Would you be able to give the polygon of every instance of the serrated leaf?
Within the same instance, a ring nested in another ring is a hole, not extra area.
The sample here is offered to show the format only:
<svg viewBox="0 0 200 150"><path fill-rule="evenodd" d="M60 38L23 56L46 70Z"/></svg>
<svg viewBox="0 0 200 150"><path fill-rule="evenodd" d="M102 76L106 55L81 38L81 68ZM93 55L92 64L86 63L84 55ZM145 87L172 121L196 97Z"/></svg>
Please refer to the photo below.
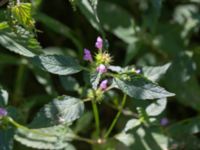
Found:
<svg viewBox="0 0 200 150"><path fill-rule="evenodd" d="M13 150L13 142L14 130L12 129L9 129L5 130L0 130L0 149L3 150Z"/></svg>
<svg viewBox="0 0 200 150"><path fill-rule="evenodd" d="M115 78L114 81L118 87L120 89L125 93L131 97L138 99L156 99L163 98L167 97L174 96L174 94L167 91L163 88L152 82L140 76L130 76L130 79L123 79Z"/></svg>
<svg viewBox="0 0 200 150"><path fill-rule="evenodd" d="M67 123L69 124L80 117L82 114L84 110L84 103L80 99L68 96L63 96L55 99L51 102L50 103L45 105L37 115L34 119L32 123L31 122L31 127L37 128L40 127L47 127L60 124Z"/></svg>
<svg viewBox="0 0 200 150"><path fill-rule="evenodd" d="M13 32L4 30L0 32L0 44L4 47L11 51L24 56L28 57L32 57L36 55L37 54L41 54L41 47L39 43L34 37L32 34L22 29L18 29L23 31L19 31L24 33L22 34L24 35L17 34Z"/></svg>
<svg viewBox="0 0 200 150"><path fill-rule="evenodd" d="M146 108L146 112L148 115L149 116L156 116L160 114L165 110L167 103L167 99L165 98L157 100L156 101L152 103Z"/></svg>
<svg viewBox="0 0 200 150"><path fill-rule="evenodd" d="M125 126L124 131L125 132L126 132L133 129L141 124L140 120L136 119L132 119L128 121Z"/></svg>
<svg viewBox="0 0 200 150"><path fill-rule="evenodd" d="M61 75L68 75L77 73L81 71L81 68L77 61L73 58L68 56L58 55L39 55L41 56L36 56L31 59L34 64L38 67L44 70L54 74Z"/></svg>
<svg viewBox="0 0 200 150"><path fill-rule="evenodd" d="M145 78L146 77L150 80L155 82L159 80L167 71L171 65L171 63L168 63L162 66L154 66L156 67L150 66L146 66L142 68Z"/></svg>
<svg viewBox="0 0 200 150"><path fill-rule="evenodd" d="M73 139L74 135L72 131L65 125L59 125L61 126L56 126L47 128L33 129L23 128L25 127L18 128L16 133L14 137L15 139L16 140L22 144L27 146L30 147L40 149L61 149L66 147L71 144L68 143Z"/></svg>
<svg viewBox="0 0 200 150"><path fill-rule="evenodd" d="M90 82L92 85L93 89L95 89L95 91L98 87L98 85L100 81L101 77L101 73L95 72L96 73L92 73L90 78Z"/></svg>
<svg viewBox="0 0 200 150"><path fill-rule="evenodd" d="M0 88L0 106L6 106L8 103L8 98L9 96L7 91L5 90Z"/></svg>
<svg viewBox="0 0 200 150"><path fill-rule="evenodd" d="M25 27L29 27L32 28L34 27L34 23L35 23L34 19L32 18L31 11L32 8L31 3L22 3L18 4L13 7L11 7L11 12L14 17L19 23Z"/></svg>

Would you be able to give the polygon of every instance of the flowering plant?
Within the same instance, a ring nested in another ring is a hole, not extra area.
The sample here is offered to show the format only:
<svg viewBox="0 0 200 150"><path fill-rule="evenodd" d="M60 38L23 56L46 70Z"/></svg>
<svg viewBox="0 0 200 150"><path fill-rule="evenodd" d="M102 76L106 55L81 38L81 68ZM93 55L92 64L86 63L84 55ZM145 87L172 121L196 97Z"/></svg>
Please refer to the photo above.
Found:
<svg viewBox="0 0 200 150"><path fill-rule="evenodd" d="M171 62L169 54L161 50L169 48L163 47L162 42L171 38L166 38L159 30L165 25L159 25L158 20L160 13L162 1L153 0L150 4L144 2L137 2L139 7L145 7L144 20L144 25L134 23L131 16L125 10L114 3L105 1L91 0L68 0L72 5L74 11L78 9L98 32L93 33L97 39L93 36L85 35L82 37L78 30L73 30L56 20L42 13L41 8L44 5L41 0L36 0L31 3L25 0L7 0L0 4L5 6L0 14L0 43L3 50L0 56L0 76L4 71L4 63L7 66L11 65L11 72L13 72L12 65L17 69L17 73L11 76L16 79L14 87L10 85L10 76L4 75L4 78L9 80L1 81L3 86L0 89L0 150L25 149L57 149L70 150L79 149L110 150L120 149L155 150L180 148L182 146L177 137L175 130L179 129L179 124L169 126L172 120L163 115L161 115L166 108L167 102L167 98L174 98L177 91L179 98L185 98L180 93L180 89L176 91L176 84L169 79L175 78L179 84L187 82L192 83L195 81L193 77L189 75L196 66L190 62L192 54L188 52L177 54L180 58L184 58L186 63L178 62ZM47 33L50 43L53 38L52 43L56 42L57 47L50 47L45 48L45 42L39 41L40 37L44 35L46 27L57 34L61 34L65 38L52 36L51 33ZM58 45L66 38L72 47L65 49ZM166 86L165 80L159 83L160 79L168 72L169 80L172 86ZM151 49L154 55L149 55L143 54L147 46ZM177 78L173 76L176 69L182 67L184 68L182 73L178 73ZM126 55L119 49L125 45L128 47ZM157 10L149 16L154 18L150 21L146 15L153 10ZM188 35L190 25L186 26L188 30L181 33L184 36ZM194 109L199 110L198 105L192 104L188 104ZM194 120L189 120L189 126L195 127ZM184 64L190 66L192 70L185 70ZM39 23L46 25L45 29L41 30ZM161 61L158 63L164 65L157 65L155 57ZM193 88L186 91L192 91L189 95L195 93ZM86 37L88 38L84 44L81 43ZM137 54L142 59L136 59ZM183 85L183 91L187 87ZM192 135L192 139L198 140ZM183 122L180 127L184 128ZM154 64L154 66L146 65L148 64ZM118 39L113 38L114 34ZM113 35L106 32L110 31ZM82 17L76 20L82 20ZM190 131L196 132L190 128ZM80 30L84 29L84 25ZM178 64L178 67L173 67Z"/></svg>

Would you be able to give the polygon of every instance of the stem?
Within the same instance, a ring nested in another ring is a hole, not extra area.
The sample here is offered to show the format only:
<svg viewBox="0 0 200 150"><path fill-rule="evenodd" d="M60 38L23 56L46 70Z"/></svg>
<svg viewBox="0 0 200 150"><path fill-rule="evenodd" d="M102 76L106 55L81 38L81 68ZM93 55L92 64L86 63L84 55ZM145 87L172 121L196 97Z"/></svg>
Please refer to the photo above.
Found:
<svg viewBox="0 0 200 150"><path fill-rule="evenodd" d="M92 102L92 106L95 119L96 129L98 137L100 133L100 127L99 118L99 114L97 105L95 101L93 99Z"/></svg>
<svg viewBox="0 0 200 150"><path fill-rule="evenodd" d="M19 69L18 67L17 75L15 83L15 86L13 94L13 99L15 104L17 104L19 99L20 99L23 94L23 90L24 82L23 83L25 76L26 65L24 64L20 64Z"/></svg>
<svg viewBox="0 0 200 150"><path fill-rule="evenodd" d="M81 137L77 135L74 137L74 139L85 142L91 144L96 144L97 142L98 141L90 139L82 137Z"/></svg>
<svg viewBox="0 0 200 150"><path fill-rule="evenodd" d="M117 122L122 112L123 108L124 107L126 102L127 96L128 95L124 94L123 99L121 105L121 107L116 115L109 128L104 137L107 138L109 136Z"/></svg>

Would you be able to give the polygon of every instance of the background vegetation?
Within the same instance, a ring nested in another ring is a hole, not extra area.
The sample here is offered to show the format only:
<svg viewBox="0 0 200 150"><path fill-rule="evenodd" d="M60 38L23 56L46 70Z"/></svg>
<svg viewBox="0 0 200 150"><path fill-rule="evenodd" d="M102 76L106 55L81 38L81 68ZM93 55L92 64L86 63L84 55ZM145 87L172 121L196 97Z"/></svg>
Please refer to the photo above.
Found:
<svg viewBox="0 0 200 150"><path fill-rule="evenodd" d="M87 82L85 73L73 75L73 79L77 79L78 83L70 81L65 75L61 77L54 75L41 72L34 68L26 56L30 56L32 53L26 53L26 46L40 54L38 49L42 49L46 54L56 54L69 55L79 59L82 65L86 63L82 60L84 47L88 47L95 54L94 44L97 36L106 37L109 47L109 51L114 59L113 64L121 66L132 65L136 65L138 69L147 66L163 66L164 64L171 63L169 68L158 83L169 91L176 94L176 96L168 98L166 109L163 113L155 117L157 121L156 127L150 126L144 130L135 129L131 131L134 141L130 149L142 150L146 149L155 150L165 149L174 150L196 150L200 149L200 141L199 137L200 125L200 119L199 115L200 109L200 31L200 0L99 0L96 13L86 0L34 0L32 13L33 21L30 17L25 23L25 25L29 24L25 31L20 31L20 36L23 32L24 37L19 37L12 35L12 39L16 41L22 45L26 45L22 56L11 52L6 49L16 52L16 47L20 48L18 44L13 50L12 44L4 42L5 35L3 23L7 20L12 29L18 32L18 28L16 21L12 21L17 17L4 12L7 8L8 4L1 6L0 44L0 82L3 88L9 93L9 105L7 108L11 113L13 118L25 125L29 124L40 109L58 95L69 95L77 97L81 87ZM104 102L101 103L99 108L101 124L102 129L105 130L117 112L118 105L122 97L121 92L114 90L107 94ZM126 123L126 121L138 115L136 112L138 107L144 108L152 102L144 101L134 99L128 101L123 113L113 131L112 135L119 133ZM95 137L94 126L94 121L90 104L86 104L87 112L82 118L73 124L73 129L77 132L86 137ZM84 142L72 142L75 147L80 150L97 149L129 149L117 141L113 140L99 146L91 146ZM4 130L0 131L0 145L3 144L11 145L10 141L2 137ZM14 141L14 149L19 150L31 149L24 146ZM163 118L167 118L168 122L165 126L158 125ZM125 142L133 138L126 137ZM35 19L36 30L33 26ZM65 86L70 84L71 82L72 86ZM25 32L33 33L33 35ZM158 74L160 70L156 70Z"/></svg>

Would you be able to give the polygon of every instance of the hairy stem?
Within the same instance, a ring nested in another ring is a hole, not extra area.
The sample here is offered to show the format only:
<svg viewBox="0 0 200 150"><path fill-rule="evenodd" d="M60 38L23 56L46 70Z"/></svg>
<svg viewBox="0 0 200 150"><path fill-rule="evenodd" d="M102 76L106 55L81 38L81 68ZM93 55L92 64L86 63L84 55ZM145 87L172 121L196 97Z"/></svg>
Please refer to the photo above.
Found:
<svg viewBox="0 0 200 150"><path fill-rule="evenodd" d="M107 138L109 136L117 122L122 112L123 108L125 105L127 97L127 95L124 95L123 98L121 105L121 107L116 115L109 128L104 137L105 138Z"/></svg>
<svg viewBox="0 0 200 150"><path fill-rule="evenodd" d="M96 128L97 133L98 137L100 133L100 127L99 118L99 114L97 105L95 101L93 99L92 102L92 106L95 120Z"/></svg>

